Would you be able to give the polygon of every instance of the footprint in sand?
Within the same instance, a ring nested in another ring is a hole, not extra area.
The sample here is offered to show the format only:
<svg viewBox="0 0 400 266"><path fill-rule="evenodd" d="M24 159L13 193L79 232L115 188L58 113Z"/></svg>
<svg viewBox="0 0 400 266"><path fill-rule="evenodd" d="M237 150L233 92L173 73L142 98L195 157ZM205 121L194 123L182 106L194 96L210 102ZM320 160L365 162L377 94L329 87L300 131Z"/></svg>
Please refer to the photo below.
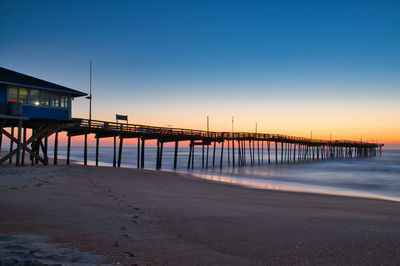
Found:
<svg viewBox="0 0 400 266"><path fill-rule="evenodd" d="M137 224L138 224L137 218L138 220L139 216L135 215L131 218L133 219L132 222L132 223Z"/></svg>
<svg viewBox="0 0 400 266"><path fill-rule="evenodd" d="M125 254L127 257L131 258L135 257L133 253L126 251Z"/></svg>

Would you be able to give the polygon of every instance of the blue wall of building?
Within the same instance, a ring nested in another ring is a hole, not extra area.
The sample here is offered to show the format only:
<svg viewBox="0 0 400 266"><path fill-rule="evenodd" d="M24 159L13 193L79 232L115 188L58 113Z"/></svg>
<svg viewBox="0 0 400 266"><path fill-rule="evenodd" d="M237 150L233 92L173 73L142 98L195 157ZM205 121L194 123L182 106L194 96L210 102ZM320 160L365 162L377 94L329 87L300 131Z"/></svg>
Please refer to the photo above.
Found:
<svg viewBox="0 0 400 266"><path fill-rule="evenodd" d="M39 118L50 119L69 120L70 118L70 113L68 109L56 108L51 107L47 107L28 105L23 105L22 108L22 115L31 118Z"/></svg>

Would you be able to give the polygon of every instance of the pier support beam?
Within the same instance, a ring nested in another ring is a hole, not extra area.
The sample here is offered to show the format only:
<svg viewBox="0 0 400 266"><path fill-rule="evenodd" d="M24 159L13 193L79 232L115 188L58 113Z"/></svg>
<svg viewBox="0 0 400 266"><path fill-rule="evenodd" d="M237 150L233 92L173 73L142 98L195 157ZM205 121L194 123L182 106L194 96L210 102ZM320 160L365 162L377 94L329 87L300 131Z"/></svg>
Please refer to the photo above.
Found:
<svg viewBox="0 0 400 266"><path fill-rule="evenodd" d="M190 166L192 158L192 151L193 153L192 149L193 149L192 141L190 141L189 148L189 152L188 161L187 168L190 169Z"/></svg>
<svg viewBox="0 0 400 266"><path fill-rule="evenodd" d="M163 152L163 147L164 143L165 142L161 141L160 154L159 164L159 168L163 167L162 166L162 162Z"/></svg>
<svg viewBox="0 0 400 266"><path fill-rule="evenodd" d="M243 165L242 152L242 144L240 140L236 141L238 142L238 165L239 167Z"/></svg>
<svg viewBox="0 0 400 266"><path fill-rule="evenodd" d="M177 167L177 163L178 149L178 141L175 141L174 157L174 169L178 168Z"/></svg>
<svg viewBox="0 0 400 266"><path fill-rule="evenodd" d="M205 162L205 158L204 157L205 155L204 144L202 144L202 168L204 168Z"/></svg>
<svg viewBox="0 0 400 266"><path fill-rule="evenodd" d="M297 161L296 160L296 143L293 143L293 162Z"/></svg>
<svg viewBox="0 0 400 266"><path fill-rule="evenodd" d="M157 139L157 148L156 163L156 168L157 170L160 169L160 139Z"/></svg>
<svg viewBox="0 0 400 266"><path fill-rule="evenodd" d="M193 148L192 152L191 167L192 170L194 167L194 160L195 148L194 143L193 141L192 150Z"/></svg>
<svg viewBox="0 0 400 266"><path fill-rule="evenodd" d="M44 139L45 141L43 153L45 162L46 162L46 166L48 163L48 137L45 137Z"/></svg>
<svg viewBox="0 0 400 266"><path fill-rule="evenodd" d="M250 160L250 164L253 165L254 163L254 140L253 143L253 152L252 149L252 143L250 139L249 141L249 148Z"/></svg>
<svg viewBox="0 0 400 266"><path fill-rule="evenodd" d="M224 145L224 141L222 141L221 144L221 149L220 164L220 168L222 168L223 162L223 157Z"/></svg>
<svg viewBox="0 0 400 266"><path fill-rule="evenodd" d="M208 142L206 149L206 169L208 169L209 161L209 145L210 145Z"/></svg>
<svg viewBox="0 0 400 266"><path fill-rule="evenodd" d="M98 166L99 158L99 137L96 137L96 160L95 165Z"/></svg>
<svg viewBox="0 0 400 266"><path fill-rule="evenodd" d="M228 166L230 166L230 144L228 139L227 142L227 148L228 162Z"/></svg>
<svg viewBox="0 0 400 266"><path fill-rule="evenodd" d="M235 147L234 143L235 141L233 137L232 140L232 165L235 169Z"/></svg>
<svg viewBox="0 0 400 266"><path fill-rule="evenodd" d="M141 153L141 168L144 168L144 164L145 156L144 151L145 153L145 140L146 139L142 138Z"/></svg>
<svg viewBox="0 0 400 266"><path fill-rule="evenodd" d="M25 163L25 149L22 149L22 152L21 165L24 165ZM26 137L27 131L26 127L24 127L23 130L23 143L27 142L26 141L27 135ZM1 150L1 143L0 145L0 152Z"/></svg>
<svg viewBox="0 0 400 266"><path fill-rule="evenodd" d="M157 139L157 151L156 168L157 170L161 168L162 164L162 160L163 146L163 141L159 139Z"/></svg>
<svg viewBox="0 0 400 266"><path fill-rule="evenodd" d="M10 154L13 150L13 146L14 142L12 141L10 141ZM14 137L14 127L11 127L11 136ZM9 164L12 164L12 155L9 159Z"/></svg>
<svg viewBox="0 0 400 266"><path fill-rule="evenodd" d="M137 168L140 168L140 139L138 136L137 141Z"/></svg>
<svg viewBox="0 0 400 266"><path fill-rule="evenodd" d="M56 165L57 165L58 161L58 132L56 132L54 138L54 153L53 164Z"/></svg>
<svg viewBox="0 0 400 266"><path fill-rule="evenodd" d="M253 161L252 163L254 166L255 162L255 140L253 140L252 143L252 149L253 153L252 155Z"/></svg>
<svg viewBox="0 0 400 266"><path fill-rule="evenodd" d="M116 167L116 135L114 135L113 138L113 167Z"/></svg>
<svg viewBox="0 0 400 266"><path fill-rule="evenodd" d="M213 167L215 167L215 159L216 147L216 143L214 140L213 154L213 165L212 163Z"/></svg>
<svg viewBox="0 0 400 266"><path fill-rule="evenodd" d="M18 149L16 156L16 166L19 166L20 164L21 147L21 138L22 128L21 130L22 126L22 120L18 120L18 124L17 137L18 140L17 145L17 151Z"/></svg>
<svg viewBox="0 0 400 266"><path fill-rule="evenodd" d="M84 164L86 167L87 163L87 134L84 134Z"/></svg>
<svg viewBox="0 0 400 266"><path fill-rule="evenodd" d="M242 142L242 149L243 157L242 155L243 161L243 165L246 165L246 142L244 139Z"/></svg>
<svg viewBox="0 0 400 266"><path fill-rule="evenodd" d="M120 136L119 138L120 140L119 144L118 159L118 167L122 166L121 165L122 156L123 142L123 137Z"/></svg>
<svg viewBox="0 0 400 266"><path fill-rule="evenodd" d="M67 148L67 159L66 164L69 165L70 163L70 158L71 142L71 137L68 133Z"/></svg>

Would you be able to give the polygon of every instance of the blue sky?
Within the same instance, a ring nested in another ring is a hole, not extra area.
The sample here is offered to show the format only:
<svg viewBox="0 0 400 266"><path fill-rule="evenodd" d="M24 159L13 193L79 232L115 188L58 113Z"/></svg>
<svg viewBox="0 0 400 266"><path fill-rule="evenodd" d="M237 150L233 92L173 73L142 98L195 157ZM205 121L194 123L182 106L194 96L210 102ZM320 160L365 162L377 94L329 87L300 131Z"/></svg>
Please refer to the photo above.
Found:
<svg viewBox="0 0 400 266"><path fill-rule="evenodd" d="M292 113L312 107L325 110L324 115L331 115L336 126L342 121L347 125L364 117L354 109L365 109L365 116L371 117L369 112L391 118L381 130L393 129L392 136L400 132L391 116L400 114L398 103L400 95L400 1L159 1L2 1L0 3L1 14L0 19L0 60L1 66L88 92L88 67L90 58L94 63L94 112L98 119L112 119L116 112L130 114L136 118L132 122L164 124L187 127L203 126L204 115L211 115L222 130L227 130L230 114L240 117L242 129L252 128L255 120L271 129L303 134L300 128L286 128L275 120L263 118L273 112L283 117L279 120L290 124ZM322 121L306 116L314 112L303 112L301 120L306 126L305 132L319 127ZM74 112L76 116L86 116L87 103L83 100L77 100ZM361 128L366 132L381 125L379 121L374 121L372 128ZM320 134L326 134L330 129L323 127ZM250 110L258 113L253 119ZM189 122L182 110L191 118ZM353 115L346 116L344 110ZM338 112L344 117L336 117Z"/></svg>

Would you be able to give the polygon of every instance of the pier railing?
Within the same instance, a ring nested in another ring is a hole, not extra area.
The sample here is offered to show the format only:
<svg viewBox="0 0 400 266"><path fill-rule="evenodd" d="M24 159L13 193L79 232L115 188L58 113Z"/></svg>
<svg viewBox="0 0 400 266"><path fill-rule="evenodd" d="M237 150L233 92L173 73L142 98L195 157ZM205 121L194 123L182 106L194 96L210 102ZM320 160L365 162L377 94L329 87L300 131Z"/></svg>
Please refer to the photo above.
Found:
<svg viewBox="0 0 400 266"><path fill-rule="evenodd" d="M320 145L351 146L376 147L384 146L382 144L345 140L329 140L309 138L291 136L287 135L263 133L239 132L220 132L168 127L163 127L113 122L96 120L80 119L73 119L70 128L80 129L92 131L97 131L121 134L122 133L130 133L148 135L156 135L170 137L184 137L189 140L194 139L199 139L215 141L234 140L253 140L295 143L300 143L310 145Z"/></svg>

